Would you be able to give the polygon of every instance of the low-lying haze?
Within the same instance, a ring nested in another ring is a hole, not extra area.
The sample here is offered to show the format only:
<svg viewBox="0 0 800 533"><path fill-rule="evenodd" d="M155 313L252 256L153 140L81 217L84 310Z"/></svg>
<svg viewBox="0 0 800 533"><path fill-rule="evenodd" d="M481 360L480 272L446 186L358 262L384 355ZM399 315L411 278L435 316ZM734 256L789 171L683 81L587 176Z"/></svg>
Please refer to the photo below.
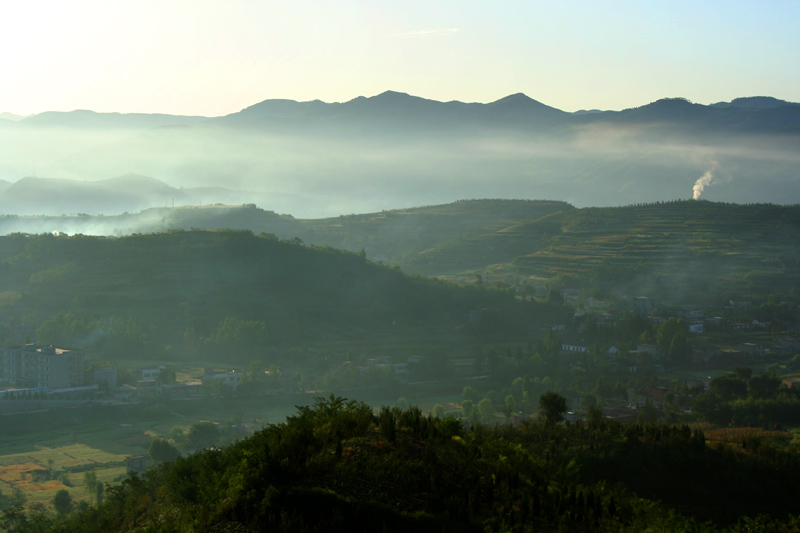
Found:
<svg viewBox="0 0 800 533"><path fill-rule="evenodd" d="M795 180L800 168L799 105L778 101L759 109L760 99L745 99L736 106L704 106L673 98L619 112L569 114L547 106L518 93L490 104L443 103L388 91L380 95L340 104L318 102L266 101L229 116L213 118L158 115L126 115L83 112L42 114L0 126L0 147L0 208L4 214L112 214L166 205L229 204L254 203L268 210L310 218L487 197L565 200L577 206L618 205L695 197L721 201L792 203L800 201L800 188ZM132 174L153 178L147 187L128 190L110 179Z"/></svg>

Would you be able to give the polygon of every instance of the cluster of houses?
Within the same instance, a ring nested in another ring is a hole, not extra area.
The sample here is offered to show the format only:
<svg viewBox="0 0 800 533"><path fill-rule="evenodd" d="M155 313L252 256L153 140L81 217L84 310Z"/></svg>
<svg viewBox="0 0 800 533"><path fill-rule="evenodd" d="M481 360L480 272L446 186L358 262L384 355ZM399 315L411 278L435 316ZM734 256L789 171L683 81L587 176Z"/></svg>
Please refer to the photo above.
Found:
<svg viewBox="0 0 800 533"><path fill-rule="evenodd" d="M793 328L788 327L789 334L782 335L777 341L767 345L757 342L742 342L734 349L723 349L717 346L701 345L695 347L689 361L700 366L722 366L735 363L752 357L779 356L792 356L800 351L800 327ZM695 306L678 306L676 316L682 319L688 326L690 333L699 334L712 330L745 331L767 329L771 324L754 319L749 321L727 319L719 316L712 317L706 316L705 311ZM636 349L624 354L619 353L614 346L607 353L615 369L614 361L626 362L622 371L635 372L644 366L658 371L666 353L655 345L639 344ZM603 302L589 298L581 302L586 313L577 324L578 333L583 333L588 322L599 329L615 323L615 314L606 310ZM632 298L630 312L639 316L646 317L656 327L667 321L669 317L658 316L659 305L646 296ZM566 360L588 351L588 347L580 344L564 342L561 347L562 355ZM736 316L742 316L749 306L749 302L731 301L727 309L735 311ZM563 289L561 293L565 300L578 302L581 292L576 289ZM557 324L550 328L557 333L565 333L568 328L566 324Z"/></svg>
<svg viewBox="0 0 800 533"><path fill-rule="evenodd" d="M234 393L241 385L243 373L239 370L218 371L207 367L200 381L173 382L165 377L167 369L165 364L152 367L136 369L136 381L132 384L126 384L116 387L109 387L109 392L115 399L133 401L153 397L163 397L171 399L185 399L202 397L207 391L207 386L216 384Z"/></svg>
<svg viewBox="0 0 800 533"><path fill-rule="evenodd" d="M154 396L162 396L172 398L187 398L203 396L203 386L216 382L234 392L241 384L242 372L237 370L219 372L207 368L200 381L175 383L165 379L166 365L137 369L134 382L130 384L117 384L117 368L109 367L86 370L85 356L83 350L29 343L5 348L0 355L0 399L31 400L71 400L104 399L136 400Z"/></svg>

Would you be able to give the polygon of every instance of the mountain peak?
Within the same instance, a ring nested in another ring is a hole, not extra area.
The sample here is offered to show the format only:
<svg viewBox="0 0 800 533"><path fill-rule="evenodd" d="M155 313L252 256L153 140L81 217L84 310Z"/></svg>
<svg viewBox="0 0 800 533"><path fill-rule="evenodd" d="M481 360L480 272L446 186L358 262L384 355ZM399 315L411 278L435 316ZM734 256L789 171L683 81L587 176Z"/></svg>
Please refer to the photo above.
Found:
<svg viewBox="0 0 800 533"><path fill-rule="evenodd" d="M492 103L499 103L503 102L510 103L535 103L539 104L541 103L531 98L525 94L521 92L515 93L502 98Z"/></svg>
<svg viewBox="0 0 800 533"><path fill-rule="evenodd" d="M400 92L391 90L387 90L371 98L383 98L381 99L390 98L416 98L405 92Z"/></svg>
<svg viewBox="0 0 800 533"><path fill-rule="evenodd" d="M737 107L749 109L762 109L786 106L798 106L799 104L782 100L768 96L753 96L751 97L742 97L736 98L729 102L719 102L711 105L711 107Z"/></svg>
<svg viewBox="0 0 800 533"><path fill-rule="evenodd" d="M526 113L536 113L540 116L547 115L566 115L567 113L542 103L520 92L512 94L488 104L486 104L487 108L502 113L512 113L517 114L521 112Z"/></svg>

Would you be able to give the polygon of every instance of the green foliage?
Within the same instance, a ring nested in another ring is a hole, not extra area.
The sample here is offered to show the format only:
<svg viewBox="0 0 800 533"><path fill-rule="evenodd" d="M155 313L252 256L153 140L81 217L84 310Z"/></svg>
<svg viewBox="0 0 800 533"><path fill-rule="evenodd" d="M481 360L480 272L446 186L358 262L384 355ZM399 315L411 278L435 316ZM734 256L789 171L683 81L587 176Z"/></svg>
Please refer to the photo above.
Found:
<svg viewBox="0 0 800 533"><path fill-rule="evenodd" d="M766 399L775 397L783 384L780 378L774 374L761 374L750 379L747 385L749 393L754 399Z"/></svg>
<svg viewBox="0 0 800 533"><path fill-rule="evenodd" d="M657 344L665 351L669 351L676 336L681 336L688 339L689 331L689 326L681 319L672 317L660 325L657 330L656 335Z"/></svg>
<svg viewBox="0 0 800 533"><path fill-rule="evenodd" d="M477 411L480 416L480 420L486 423L490 423L494 420L495 410L493 402L488 398L484 398L477 404Z"/></svg>
<svg viewBox="0 0 800 533"><path fill-rule="evenodd" d="M724 401L740 398L747 396L747 386L743 380L739 378L736 374L729 373L717 377L712 380L710 387L712 392L717 394Z"/></svg>
<svg viewBox="0 0 800 533"><path fill-rule="evenodd" d="M404 275L401 271L365 261L364 255L301 245L247 232L194 230L113 238L78 236L28 235L0 236L0 245L8 271L3 277L19 296L7 300L17 302L6 309L10 313L29 313L39 316L36 342L85 348L100 359L179 357L185 354L242 365L257 360L263 367L295 362L282 347L309 342L363 339L364 331L416 339L433 331L449 331L469 325L469 310L481 310L479 325L463 329L463 335L478 337L526 333L533 317L542 311L541 303L519 301L511 291L463 287L439 280ZM31 275L53 267L53 256L74 267L59 272L62 279L55 287L31 282ZM438 366L438 374L447 374L447 367Z"/></svg>
<svg viewBox="0 0 800 533"><path fill-rule="evenodd" d="M539 399L539 409L544 418L546 424L550 425L554 425L563 420L563 415L567 410L567 399L562 395L552 391L548 391L541 395Z"/></svg>
<svg viewBox="0 0 800 533"><path fill-rule="evenodd" d="M193 424L185 433L184 447L188 450L199 450L213 447L220 443L221 434L217 424L213 422L204 421Z"/></svg>
<svg viewBox="0 0 800 533"><path fill-rule="evenodd" d="M52 502L55 509L58 514L62 516L68 514L73 508L73 502L68 490L64 489L59 489L55 494Z"/></svg>
<svg viewBox="0 0 800 533"><path fill-rule="evenodd" d="M705 444L705 435L686 426L608 422L595 409L587 424L532 424L487 426L475 425L466 433L456 419L424 416L418 408L383 407L376 416L368 405L330 395L302 408L284 423L261 430L249 438L222 449L202 451L129 478L120 485L109 487L104 501L81 512L54 518L13 508L0 514L0 523L13 531L78 531L89 533L124 531L347 531L496 532L542 530L547 531L715 531L728 525L734 531L791 527L800 506L794 497L800 487L800 462L795 455L775 450L765 441L734 453Z"/></svg>
<svg viewBox="0 0 800 533"><path fill-rule="evenodd" d="M480 393L476 390L469 386L465 386L462 392L462 397L464 400L468 400L473 403L479 402L481 398Z"/></svg>
<svg viewBox="0 0 800 533"><path fill-rule="evenodd" d="M156 463L171 462L177 460L181 455L177 448L171 444L166 440L158 438L154 438L148 450L148 454Z"/></svg>
<svg viewBox="0 0 800 533"><path fill-rule="evenodd" d="M461 402L461 409L462 417L469 419L475 419L475 414L474 412L475 408L473 402L470 400L465 400Z"/></svg>

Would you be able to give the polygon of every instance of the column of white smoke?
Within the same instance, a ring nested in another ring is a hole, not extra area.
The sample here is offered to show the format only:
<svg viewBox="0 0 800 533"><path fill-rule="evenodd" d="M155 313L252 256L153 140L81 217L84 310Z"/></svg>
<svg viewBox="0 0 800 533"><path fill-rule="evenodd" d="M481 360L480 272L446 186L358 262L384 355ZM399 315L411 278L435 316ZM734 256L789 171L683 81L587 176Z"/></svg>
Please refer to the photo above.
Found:
<svg viewBox="0 0 800 533"><path fill-rule="evenodd" d="M705 172L696 182L693 187L693 199L695 200L699 199L705 188L710 185L713 184L715 176L714 172L717 165L713 165L710 169Z"/></svg>

